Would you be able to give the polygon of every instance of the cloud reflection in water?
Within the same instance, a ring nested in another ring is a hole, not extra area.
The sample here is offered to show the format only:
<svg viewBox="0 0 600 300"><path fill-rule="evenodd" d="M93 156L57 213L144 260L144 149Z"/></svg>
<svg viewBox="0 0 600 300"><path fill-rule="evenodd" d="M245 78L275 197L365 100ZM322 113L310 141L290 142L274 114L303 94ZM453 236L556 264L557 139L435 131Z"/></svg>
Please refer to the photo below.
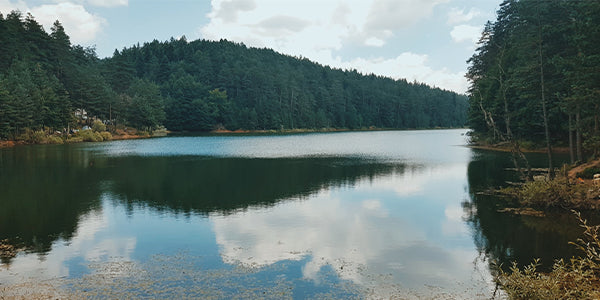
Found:
<svg viewBox="0 0 600 300"><path fill-rule="evenodd" d="M75 270L84 271L86 263L104 261L117 258L123 261L129 261L136 247L137 241L134 236L101 236L103 232L110 230L110 224L113 213L107 213L106 210L115 209L110 207L102 209L95 209L81 216L76 231L73 236L68 242L62 239L55 241L52 246L52 250L46 254L21 254L11 261L9 268L10 273L0 272L0 282L7 283L15 283L21 281L25 278L35 278L35 280L46 280L60 278L67 278L77 274L72 274ZM11 273L21 275L11 277ZM82 260L83 264L77 263Z"/></svg>
<svg viewBox="0 0 600 300"><path fill-rule="evenodd" d="M478 260L478 254L474 249L467 225L463 222L459 196L465 193L463 185L466 175L465 166L457 165L415 168L412 172L381 175L376 180L364 179L351 186L325 188L305 198L282 202L268 209L252 209L225 216L213 213L210 218L223 259L226 263L262 267L286 260L298 261L308 258L302 269L303 275L307 279L318 280L320 271L326 266L330 266L340 278L385 291L379 278L383 275L393 277L391 281L399 283L405 288L418 290L423 287L423 283L446 288L473 282L479 289L488 289L489 276L478 274L472 264Z"/></svg>

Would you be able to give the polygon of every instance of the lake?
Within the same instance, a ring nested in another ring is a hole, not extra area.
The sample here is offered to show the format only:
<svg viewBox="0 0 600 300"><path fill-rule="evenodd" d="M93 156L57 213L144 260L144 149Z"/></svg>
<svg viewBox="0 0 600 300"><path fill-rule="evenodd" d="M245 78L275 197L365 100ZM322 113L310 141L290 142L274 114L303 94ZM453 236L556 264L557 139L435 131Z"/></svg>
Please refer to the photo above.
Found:
<svg viewBox="0 0 600 300"><path fill-rule="evenodd" d="M16 256L5 253L0 258L0 294L33 290L82 297L139 298L359 298L387 298L394 295L409 298L488 298L494 293L492 262L526 264L539 257L547 268L554 259L578 254L568 242L576 239L581 230L572 214L557 213L545 218L515 216L496 212L504 203L497 198L480 192L504 185L506 180L516 180L508 154L466 148L466 130L447 130L348 132L281 135L189 136L64 145L38 145L0 149L0 240L22 250ZM544 167L544 155L530 154L532 165Z"/></svg>

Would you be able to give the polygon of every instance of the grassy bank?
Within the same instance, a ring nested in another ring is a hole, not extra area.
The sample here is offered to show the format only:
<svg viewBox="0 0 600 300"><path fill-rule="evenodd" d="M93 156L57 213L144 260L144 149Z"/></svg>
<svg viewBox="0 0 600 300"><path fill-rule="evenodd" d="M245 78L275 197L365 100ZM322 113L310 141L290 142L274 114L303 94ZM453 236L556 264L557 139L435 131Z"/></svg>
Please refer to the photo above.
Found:
<svg viewBox="0 0 600 300"><path fill-rule="evenodd" d="M166 129L156 130L152 132L142 131L132 128L128 128L122 127L110 132L106 130L106 125L95 123L90 129L76 129L71 132L55 132L48 130L35 130L27 129L14 140L0 140L0 148L12 147L20 145L43 144L62 144L86 142L98 142L114 140L134 139L164 136L168 133Z"/></svg>

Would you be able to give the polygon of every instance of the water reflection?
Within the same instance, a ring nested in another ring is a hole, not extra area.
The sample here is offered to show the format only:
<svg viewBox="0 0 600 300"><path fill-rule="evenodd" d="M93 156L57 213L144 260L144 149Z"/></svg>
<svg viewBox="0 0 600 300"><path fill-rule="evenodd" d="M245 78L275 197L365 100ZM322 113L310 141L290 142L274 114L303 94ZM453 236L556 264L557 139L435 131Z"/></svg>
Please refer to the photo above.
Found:
<svg viewBox="0 0 600 300"><path fill-rule="evenodd" d="M50 252L52 242L58 239L70 240L77 229L79 217L99 207L100 186L89 182L101 182L102 174L96 171L88 152L70 151L68 147L52 146L50 147L21 147L13 149L2 150L0 164L0 239L7 239L20 247L25 247L31 251L42 253ZM3 262L7 263L7 258L3 257Z"/></svg>
<svg viewBox="0 0 600 300"><path fill-rule="evenodd" d="M7 262L5 267L8 272L0 272L0 283L17 283L30 276L40 280L78 276L86 272L85 262L92 262L105 261L109 258L117 258L121 260L129 260L136 247L136 239L132 236L103 236L112 226L110 216L100 209L96 209L82 214L78 219L77 228L66 237L62 236L57 238L51 245L51 249L38 252L38 248L28 249L37 253L37 255L19 255Z"/></svg>
<svg viewBox="0 0 600 300"><path fill-rule="evenodd" d="M7 239L19 247L42 254L51 250L52 243L59 239L70 241L76 231L81 218L88 212L101 209L101 194L110 195L111 199L125 206L130 216L138 208L151 207L159 211L169 211L178 214L206 215L211 212L226 214L252 206L271 206L284 199L304 197L326 186L354 185L354 181L364 178L373 178L378 175L396 171L401 172L405 166L352 159L335 158L262 159L190 157L126 157L90 156L88 151L74 151L68 147L24 147L16 151L3 151L0 178L0 188L3 192L0 204L0 239ZM3 262L8 263L11 257L3 257ZM35 182L35 188L30 187Z"/></svg>
<svg viewBox="0 0 600 300"><path fill-rule="evenodd" d="M146 263L158 254L178 257L169 272L178 274L183 266L193 271L228 270L242 266L251 274L226 274L241 289L251 281L258 290L277 280L290 285L296 297L316 295L316 291L325 291L331 282L347 282L365 288L370 296L377 298L399 295L429 296L422 290L425 285L434 286L442 292L465 297L487 295L493 289L486 259L495 259L506 264L513 259L523 264L538 256L549 262L558 257L568 257L575 252L566 242L577 237L576 222L564 213L544 219L512 216L496 212L501 204L498 199L478 192L503 185L515 175L502 170L511 166L508 155L461 148L463 131L388 132L299 135L292 136L173 138L96 144L26 147L0 149L0 238L27 250L16 257L2 257L3 268L0 272L0 282L19 282L22 277L47 278L79 278L92 272L89 263L138 262L142 264L119 275L124 278L151 273ZM179 279L152 278L151 282L171 282L176 285ZM187 278L185 289L199 284ZM190 254L179 259L180 250ZM209 282L224 282L214 277Z"/></svg>
<svg viewBox="0 0 600 300"><path fill-rule="evenodd" d="M492 188L506 186L506 181L515 181L517 177L515 173L504 169L511 167L510 154L486 151L474 150L474 159L468 163L468 176L470 201L464 203L464 208L468 215L468 221L473 229L473 237L478 249L486 256L508 268L513 261L522 266L531 263L535 258L540 258L542 263L540 269L549 271L555 259L563 258L567 259L580 254L569 242L578 239L582 231L575 217L569 211L558 211L549 213L547 217L518 216L498 212L499 209L507 205L506 199L502 199L497 196L481 193ZM545 163L545 158L543 154L528 154L530 162L535 167L543 167ZM556 165L560 165L562 157L558 154Z"/></svg>
<svg viewBox="0 0 600 300"><path fill-rule="evenodd" d="M143 157L111 158L108 163L116 167L109 177L112 184L111 190L128 208L133 205L150 206L160 210L167 210L187 214L191 213L204 215L217 211L224 214L251 206L270 206L285 198L301 198L326 186L354 185L355 181L363 177L372 178L380 174L403 170L404 166L400 164L391 165L374 161L340 158L290 158L268 159L228 158L215 159L211 158L182 156L184 157Z"/></svg>
<svg viewBox="0 0 600 300"><path fill-rule="evenodd" d="M217 214L211 214L215 235L225 262L259 267L285 260L301 260L308 256L302 267L302 275L307 279L318 280L321 269L330 267L343 279L367 286L378 292L377 297L386 297L423 291L424 283L457 293L457 286L470 286L467 294L472 295L482 291L489 292L491 279L486 274L473 273L473 263L478 260L478 253L474 251L467 227L462 218L462 210L455 200L437 196L441 193L451 193L455 190L461 191L466 173L464 166L450 165L442 167L422 167L409 172L396 172L379 176L374 180L359 180L351 187L329 187L302 201L284 202L268 210L253 209L224 217ZM438 206L445 207L440 217ZM381 274L387 274L384 281ZM389 282L396 283L390 288Z"/></svg>

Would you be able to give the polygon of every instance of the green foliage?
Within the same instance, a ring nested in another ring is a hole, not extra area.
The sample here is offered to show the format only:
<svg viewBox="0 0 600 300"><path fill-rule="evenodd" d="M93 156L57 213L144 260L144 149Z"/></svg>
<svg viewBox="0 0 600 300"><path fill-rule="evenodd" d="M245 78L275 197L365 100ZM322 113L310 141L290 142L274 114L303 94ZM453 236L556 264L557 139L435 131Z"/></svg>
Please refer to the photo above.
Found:
<svg viewBox="0 0 600 300"><path fill-rule="evenodd" d="M31 129L27 128L26 128L23 133L16 138L17 141L23 141L27 143L36 144L46 144L47 142L47 134L42 130L35 131Z"/></svg>
<svg viewBox="0 0 600 300"><path fill-rule="evenodd" d="M20 12L12 12L4 18L0 18L0 139L13 139L21 135L26 128L39 129L46 127L53 131L79 127L93 119L99 119L113 128L122 124L151 133L162 125L172 130L207 131L217 129L277 130L323 128L418 128L463 127L466 122L467 100L466 96L416 83L330 68L303 59L282 55L267 49L248 48L244 45L225 41L187 41L182 39L163 42L154 41L115 52L111 58L100 60L93 49L72 44L60 21L55 22L48 34L32 15L23 16ZM84 132L85 140L96 140L96 136ZM104 132L100 125L93 124L93 131Z"/></svg>
<svg viewBox="0 0 600 300"><path fill-rule="evenodd" d="M64 142L63 137L48 134L46 130L33 130L28 128L24 128L23 133L16 138L16 140L25 142L31 144L63 144Z"/></svg>
<svg viewBox="0 0 600 300"><path fill-rule="evenodd" d="M103 122L99 120L95 120L91 127L93 131L98 132L102 132L106 131L106 126Z"/></svg>
<svg viewBox="0 0 600 300"><path fill-rule="evenodd" d="M590 167L592 168L587 168L583 170L583 171L576 174L577 177L585 179L592 179L595 174L600 174L600 167Z"/></svg>
<svg viewBox="0 0 600 300"><path fill-rule="evenodd" d="M582 195L579 193L575 193L574 189L579 186L570 185L566 179L560 177L560 179L532 181L526 183L517 191L517 196L522 205L529 207L559 207L563 206L567 207L571 207L573 202L581 199L575 199L576 195Z"/></svg>
<svg viewBox="0 0 600 300"><path fill-rule="evenodd" d="M79 137L81 137L83 142L100 142L104 140L103 136L98 132L94 132L93 130L83 130L79 132Z"/></svg>
<svg viewBox="0 0 600 300"><path fill-rule="evenodd" d="M532 141L526 140L522 140L518 142L520 143L519 144L522 149L529 150L527 149L532 150L538 148L538 146Z"/></svg>
<svg viewBox="0 0 600 300"><path fill-rule="evenodd" d="M136 79L131 85L128 91L127 100L129 103L127 120L134 127L146 129L151 131L161 125L165 118L163 98L157 85L147 80L141 79Z"/></svg>
<svg viewBox="0 0 600 300"><path fill-rule="evenodd" d="M125 64L134 69L136 76L157 84L164 98L166 118L163 124L171 130L205 131L217 128L274 130L301 128L416 128L461 127L465 125L467 101L465 96L420 84L372 75L365 76L355 71L344 71L322 66L309 61L279 54L267 49L257 49L226 41L191 41L172 40L167 42L154 41L122 50L103 62L108 66Z"/></svg>
<svg viewBox="0 0 600 300"><path fill-rule="evenodd" d="M50 135L52 136L48 136L47 141L48 139L48 143L53 144L62 144L64 143L64 139L58 136Z"/></svg>
<svg viewBox="0 0 600 300"><path fill-rule="evenodd" d="M112 138L112 134L110 132L104 131L102 132L100 132L100 134L103 140L106 141L111 140Z"/></svg>
<svg viewBox="0 0 600 300"><path fill-rule="evenodd" d="M471 84L469 91L469 126L478 134L497 141L499 137L493 126L504 135L513 135L516 140L528 140L539 144L545 137L544 115L547 119L550 142L568 144L570 130L593 135L584 136L583 146L576 145L591 152L597 150L600 144L595 137L599 134L597 124L600 112L600 100L597 96L600 90L600 46L600 1L570 1L504 0L498 9L496 21L486 24L476 53L470 58L467 76Z"/></svg>
<svg viewBox="0 0 600 300"><path fill-rule="evenodd" d="M84 137L78 136L72 136L68 138L64 141L67 143L79 143L84 141L83 138Z"/></svg>
<svg viewBox="0 0 600 300"><path fill-rule="evenodd" d="M563 176L558 176L551 180L547 179L530 181L525 183L520 187L503 189L503 193L516 198L522 207L539 208L560 208L583 209L600 209L600 204L596 199L600 198L600 189L594 188L587 184L579 183L573 183Z"/></svg>
<svg viewBox="0 0 600 300"><path fill-rule="evenodd" d="M542 273L537 270L540 260L536 260L521 270L515 262L507 273L501 269L496 281L511 299L600 299L600 226L591 226L576 213L584 229L583 237L573 244L583 251L584 257L570 259L569 264L561 260L554 262L552 271L548 273Z"/></svg>
<svg viewBox="0 0 600 300"><path fill-rule="evenodd" d="M600 149L600 133L596 134L592 134L584 135L586 139L583 143L583 148L587 151L594 153L594 156L597 156Z"/></svg>

